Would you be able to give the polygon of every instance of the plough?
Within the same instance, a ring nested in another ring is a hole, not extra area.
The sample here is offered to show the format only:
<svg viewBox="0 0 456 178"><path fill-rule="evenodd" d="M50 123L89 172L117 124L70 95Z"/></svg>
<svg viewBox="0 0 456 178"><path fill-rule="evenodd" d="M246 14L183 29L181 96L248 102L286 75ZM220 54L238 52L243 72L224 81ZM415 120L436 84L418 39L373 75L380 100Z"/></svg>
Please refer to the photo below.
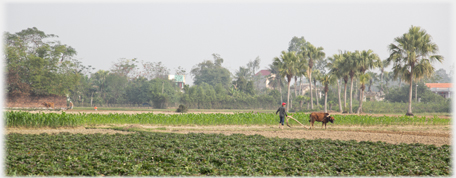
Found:
<svg viewBox="0 0 456 178"><path fill-rule="evenodd" d="M291 128L291 126L290 126L288 121L289 119L290 118L294 120L300 124L305 128L305 126L297 120L291 116L294 116L292 115L290 116L289 117L288 115L286 120L287 126Z"/></svg>

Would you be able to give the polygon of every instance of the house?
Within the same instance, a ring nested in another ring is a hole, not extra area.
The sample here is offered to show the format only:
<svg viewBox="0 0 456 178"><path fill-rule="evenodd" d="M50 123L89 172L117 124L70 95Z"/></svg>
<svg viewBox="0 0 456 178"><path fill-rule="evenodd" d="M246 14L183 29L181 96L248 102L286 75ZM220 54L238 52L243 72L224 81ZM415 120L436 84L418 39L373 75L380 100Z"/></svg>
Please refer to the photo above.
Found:
<svg viewBox="0 0 456 178"><path fill-rule="evenodd" d="M254 75L255 80L254 81L255 87L259 90L265 89L263 88L273 89L273 87L269 86L269 81L268 77L274 76L274 74L271 75L271 72L268 70L260 70L259 72Z"/></svg>
<svg viewBox="0 0 456 178"><path fill-rule="evenodd" d="M425 83L426 86L433 92L440 95L445 98L451 98L451 94L452 92L451 87L452 89L452 83Z"/></svg>
<svg viewBox="0 0 456 178"><path fill-rule="evenodd" d="M180 89L184 89L183 88L185 84L185 75L168 75L168 80L174 80L176 84L176 87L177 85Z"/></svg>

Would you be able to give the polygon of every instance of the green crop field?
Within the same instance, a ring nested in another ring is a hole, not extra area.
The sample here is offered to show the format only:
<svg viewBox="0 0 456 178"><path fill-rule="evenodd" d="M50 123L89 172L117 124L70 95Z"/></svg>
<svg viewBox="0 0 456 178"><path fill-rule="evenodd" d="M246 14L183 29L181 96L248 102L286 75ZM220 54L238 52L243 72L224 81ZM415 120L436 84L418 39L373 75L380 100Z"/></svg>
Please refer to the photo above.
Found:
<svg viewBox="0 0 456 178"><path fill-rule="evenodd" d="M214 114L168 114L170 115L162 114L145 113L139 114L67 114L63 112L62 114L52 113L40 113L18 112L13 111L9 112L5 112L5 121L7 127L68 127L85 126L107 124L142 124L165 125L277 125L279 118L277 115L269 113L258 113ZM420 117L410 117L406 116L394 117L384 116L380 117L351 115L333 115L336 119L334 123L336 125L426 125L450 125L452 120L436 117L432 118ZM309 122L309 114L300 113L296 113L293 117L304 124ZM296 122L290 119L290 122Z"/></svg>
<svg viewBox="0 0 456 178"><path fill-rule="evenodd" d="M356 141L346 141L323 139L312 140L300 139L267 138L260 135L251 135L235 134L228 136L221 134L184 134L138 132L131 134L91 134L87 135L63 133L50 135L46 134L35 135L17 134L7 134L6 139L6 175L11 176L199 176L203 175L212 176L423 176L451 176L451 161L450 146L446 145L439 147L433 145L413 144L405 144L395 145L382 142Z"/></svg>

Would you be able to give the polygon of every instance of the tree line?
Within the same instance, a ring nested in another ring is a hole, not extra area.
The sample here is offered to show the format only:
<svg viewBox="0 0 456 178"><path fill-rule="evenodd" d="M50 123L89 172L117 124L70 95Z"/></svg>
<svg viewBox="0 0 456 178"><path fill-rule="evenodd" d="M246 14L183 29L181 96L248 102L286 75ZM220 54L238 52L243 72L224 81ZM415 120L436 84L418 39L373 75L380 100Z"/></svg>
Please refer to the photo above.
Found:
<svg viewBox="0 0 456 178"><path fill-rule="evenodd" d="M12 34L5 31L4 38L5 57L7 65L7 84L5 89L7 96L45 96L49 95L66 96L77 106L150 106L156 108L168 108L183 104L190 108L211 109L275 109L286 97L287 109L292 111L329 109L343 112L354 113L354 104L357 104L356 113L363 112L363 101L365 90L383 92L387 101L396 102L398 97L390 97L398 94L396 87L401 88L403 83L409 84L408 92L402 94L409 95L407 115L412 115L412 96L413 84L427 81L450 80L443 69L435 72L432 62L443 62L443 56L437 54L438 48L427 32L419 27L412 26L408 32L398 37L388 47L391 56L383 60L371 50L341 51L326 58L324 47L316 47L302 37L293 37L285 50L267 66L271 74L265 78L269 81L268 87L259 88L259 82L266 80L260 75L254 75L259 71L260 57L256 58L232 73L223 66L224 59L218 54L213 54L213 60L205 60L193 66L189 73L179 65L174 74L192 76L195 85L185 85L181 90L173 80L167 80L171 70L159 62L149 62L122 58L112 64L110 70L96 70L91 66L86 66L74 58L77 54L75 49L58 41L58 35L47 34L34 27ZM439 97L425 88L419 93L435 99ZM303 83L309 84L309 92L303 92ZM392 64L392 71L384 70ZM379 68L379 74L372 71Z"/></svg>

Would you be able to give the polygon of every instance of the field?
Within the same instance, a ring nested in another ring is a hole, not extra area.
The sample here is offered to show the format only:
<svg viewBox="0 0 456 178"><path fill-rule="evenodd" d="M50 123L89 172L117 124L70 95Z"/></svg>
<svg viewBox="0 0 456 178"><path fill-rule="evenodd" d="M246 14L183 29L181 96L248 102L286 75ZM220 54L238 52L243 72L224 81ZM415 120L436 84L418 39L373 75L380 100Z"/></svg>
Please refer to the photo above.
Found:
<svg viewBox="0 0 456 178"><path fill-rule="evenodd" d="M155 114L139 111L135 115L130 112L113 111L109 113L87 113L69 112L65 114L51 113L7 112L7 138L8 144L7 175L25 176L30 175L76 175L107 176L128 175L193 176L208 175L241 176L290 175L300 176L395 175L451 175L450 147L451 119L434 116L408 117L402 116L336 115L334 124L328 123L328 129L321 128L321 123L316 123L313 129L309 130L308 113L298 113L293 116L306 126L302 126L290 119L291 128L285 127L282 131L278 127L278 116L268 113L245 113L173 114L169 113ZM39 149L53 146L57 148L50 152ZM28 143L36 140L48 140L39 144ZM78 150L92 150L93 152L78 152ZM67 165L72 165L72 169L65 169ZM98 155L99 151L108 155ZM384 154L396 156L376 156ZM129 143L133 140L141 140L134 143ZM225 143L238 145L232 147Z"/></svg>

